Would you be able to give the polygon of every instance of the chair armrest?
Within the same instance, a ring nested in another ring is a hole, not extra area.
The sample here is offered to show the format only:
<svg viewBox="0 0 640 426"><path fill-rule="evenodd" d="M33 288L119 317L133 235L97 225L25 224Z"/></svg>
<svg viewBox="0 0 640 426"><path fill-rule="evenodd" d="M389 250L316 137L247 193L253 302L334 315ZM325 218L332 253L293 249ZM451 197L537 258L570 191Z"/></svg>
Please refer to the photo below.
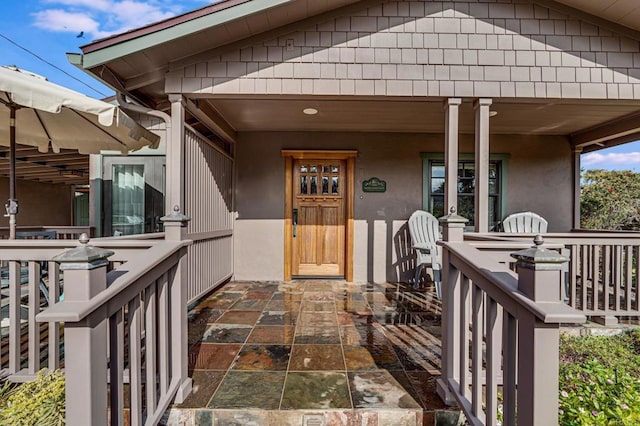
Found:
<svg viewBox="0 0 640 426"><path fill-rule="evenodd" d="M432 252L430 251L435 249L435 248L433 244L425 243L418 243L412 245L412 248L428 254Z"/></svg>

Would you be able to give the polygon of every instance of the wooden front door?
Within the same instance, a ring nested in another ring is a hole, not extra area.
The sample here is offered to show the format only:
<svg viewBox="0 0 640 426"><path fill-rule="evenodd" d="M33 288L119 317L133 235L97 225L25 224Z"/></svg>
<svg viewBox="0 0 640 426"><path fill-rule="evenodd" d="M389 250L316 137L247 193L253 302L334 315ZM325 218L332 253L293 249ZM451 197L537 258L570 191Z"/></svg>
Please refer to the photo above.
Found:
<svg viewBox="0 0 640 426"><path fill-rule="evenodd" d="M292 276L345 276L345 188L346 162L342 160L319 159L315 160L295 159L293 163L292 248Z"/></svg>

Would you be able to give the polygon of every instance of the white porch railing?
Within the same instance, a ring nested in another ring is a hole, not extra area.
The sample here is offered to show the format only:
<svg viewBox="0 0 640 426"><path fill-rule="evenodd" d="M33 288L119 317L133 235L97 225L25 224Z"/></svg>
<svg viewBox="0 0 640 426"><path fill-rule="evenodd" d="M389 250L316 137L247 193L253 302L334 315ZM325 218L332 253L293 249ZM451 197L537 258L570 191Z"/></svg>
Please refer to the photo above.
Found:
<svg viewBox="0 0 640 426"><path fill-rule="evenodd" d="M443 242L443 331L442 342L443 348L442 375L438 383L438 392L446 402L457 402L472 425L497 425L499 415L499 385L502 389L503 425L547 425L558 424L559 323L580 323L586 320L585 316L563 303L560 297L562 257L556 252L540 248L532 248L518 253L517 275L489 253L481 251L462 241L465 219L452 215L443 223L447 242Z"/></svg>

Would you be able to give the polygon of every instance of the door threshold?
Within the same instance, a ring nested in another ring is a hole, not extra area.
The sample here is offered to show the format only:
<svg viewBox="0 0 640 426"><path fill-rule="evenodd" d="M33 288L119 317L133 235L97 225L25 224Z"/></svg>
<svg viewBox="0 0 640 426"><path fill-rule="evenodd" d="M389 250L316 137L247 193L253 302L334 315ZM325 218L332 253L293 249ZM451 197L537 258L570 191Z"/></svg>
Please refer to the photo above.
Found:
<svg viewBox="0 0 640 426"><path fill-rule="evenodd" d="M296 275L292 276L293 281L294 280L310 280L314 279L331 280L343 280L345 279L344 275Z"/></svg>

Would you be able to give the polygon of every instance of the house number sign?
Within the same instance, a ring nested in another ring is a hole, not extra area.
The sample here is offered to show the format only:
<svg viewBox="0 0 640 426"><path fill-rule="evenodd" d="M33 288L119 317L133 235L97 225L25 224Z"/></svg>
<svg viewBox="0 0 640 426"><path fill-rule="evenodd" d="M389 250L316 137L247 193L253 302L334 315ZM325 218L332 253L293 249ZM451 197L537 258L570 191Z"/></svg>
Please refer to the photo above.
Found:
<svg viewBox="0 0 640 426"><path fill-rule="evenodd" d="M373 177L369 179L362 182L362 188L363 192L376 193L382 193L386 192L386 181L380 179L376 177Z"/></svg>

